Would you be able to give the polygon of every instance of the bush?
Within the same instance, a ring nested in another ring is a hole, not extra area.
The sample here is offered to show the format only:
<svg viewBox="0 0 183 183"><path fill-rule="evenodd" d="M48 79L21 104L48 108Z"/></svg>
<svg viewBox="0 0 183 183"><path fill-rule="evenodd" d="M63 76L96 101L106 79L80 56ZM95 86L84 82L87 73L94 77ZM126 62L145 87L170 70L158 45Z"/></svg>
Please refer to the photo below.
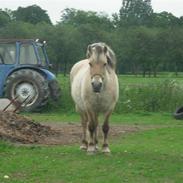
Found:
<svg viewBox="0 0 183 183"><path fill-rule="evenodd" d="M161 81L161 82L154 84L149 84L141 85L121 86L120 89L120 96L118 104L117 104L115 112L117 113L126 112L135 112L139 111L152 112L173 112L177 107L178 106L183 105L183 87L180 85L174 80L169 80Z"/></svg>

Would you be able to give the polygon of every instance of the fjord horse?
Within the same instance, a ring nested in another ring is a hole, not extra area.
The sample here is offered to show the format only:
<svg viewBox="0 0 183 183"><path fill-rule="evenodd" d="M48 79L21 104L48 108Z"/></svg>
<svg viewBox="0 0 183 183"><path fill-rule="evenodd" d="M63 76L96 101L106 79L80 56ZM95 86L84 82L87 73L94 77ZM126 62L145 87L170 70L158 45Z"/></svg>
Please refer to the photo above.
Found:
<svg viewBox="0 0 183 183"><path fill-rule="evenodd" d="M87 59L78 62L72 67L70 75L71 87L71 94L76 106L76 111L80 113L83 130L83 134L82 145L79 147L86 150L90 153L94 153L98 148L97 128L98 124L98 118L99 114L104 114L104 122L102 128L104 136L103 144L102 148L102 152L109 153L110 151L107 140L109 128L109 118L115 106L118 99L119 94L119 90L118 79L116 73L115 74L116 60L115 55L111 48L104 43L95 43L88 46L87 51ZM88 142L87 135L87 130L89 133L89 140Z"/></svg>

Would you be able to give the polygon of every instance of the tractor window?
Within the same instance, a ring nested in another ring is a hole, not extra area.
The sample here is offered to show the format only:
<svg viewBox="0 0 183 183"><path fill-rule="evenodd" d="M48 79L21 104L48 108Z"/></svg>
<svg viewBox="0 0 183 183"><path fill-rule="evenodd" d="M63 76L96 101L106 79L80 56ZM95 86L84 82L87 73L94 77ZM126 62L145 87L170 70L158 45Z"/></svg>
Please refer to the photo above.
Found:
<svg viewBox="0 0 183 183"><path fill-rule="evenodd" d="M32 44L22 44L20 50L20 64L32 64L30 65L34 64L37 64L37 58L35 54L34 48Z"/></svg>
<svg viewBox="0 0 183 183"><path fill-rule="evenodd" d="M43 50L44 49L40 46L37 46L38 51L41 62L42 67L43 66L46 66L47 65L45 56Z"/></svg>
<svg viewBox="0 0 183 183"><path fill-rule="evenodd" d="M15 44L11 44L7 43L9 44L5 43L7 44L0 44L0 64L14 64L15 62L16 52L16 48Z"/></svg>

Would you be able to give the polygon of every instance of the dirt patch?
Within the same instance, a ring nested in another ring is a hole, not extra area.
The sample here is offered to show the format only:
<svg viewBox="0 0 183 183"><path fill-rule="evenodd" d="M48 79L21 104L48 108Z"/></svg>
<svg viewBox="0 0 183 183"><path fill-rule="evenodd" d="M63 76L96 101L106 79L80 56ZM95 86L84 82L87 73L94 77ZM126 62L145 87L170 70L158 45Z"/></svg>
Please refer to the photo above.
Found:
<svg viewBox="0 0 183 183"><path fill-rule="evenodd" d="M27 143L35 143L42 144L46 143L47 139L47 138L51 137L55 136L53 137L59 136L59 133L56 131L51 129L51 127L42 125L38 123L36 123L32 120L29 118L16 114L12 112L0 112L0 139L12 141L10 142L17 142L26 144Z"/></svg>
<svg viewBox="0 0 183 183"><path fill-rule="evenodd" d="M41 123L41 124L34 121L27 117L10 112L0 112L0 139L6 140L17 143L26 144L37 144L52 145L56 145L63 144L61 145L69 144L80 143L82 135L82 128L80 124L74 123L60 123L62 122L56 123L51 122L49 123ZM137 131L149 129L155 127L146 127L134 125L111 125L109 137L112 139L118 136L125 135L123 134L129 133L138 132ZM100 126L99 129L99 138L102 138L102 131Z"/></svg>

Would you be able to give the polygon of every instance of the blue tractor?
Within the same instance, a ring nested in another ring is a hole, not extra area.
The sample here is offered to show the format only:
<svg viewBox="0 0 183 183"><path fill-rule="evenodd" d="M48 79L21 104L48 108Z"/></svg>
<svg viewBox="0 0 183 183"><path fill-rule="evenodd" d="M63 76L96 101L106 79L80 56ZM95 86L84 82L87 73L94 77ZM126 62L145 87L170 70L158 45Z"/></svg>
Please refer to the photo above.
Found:
<svg viewBox="0 0 183 183"><path fill-rule="evenodd" d="M56 100L60 97L60 88L56 79L55 75L48 70L50 65L46 52L45 46L45 42L41 42L30 39L1 39L0 42L0 98L7 98L11 100L16 99L17 102L21 104L22 102L22 109L25 111L33 111L41 108L41 107L46 105L49 98Z"/></svg>

